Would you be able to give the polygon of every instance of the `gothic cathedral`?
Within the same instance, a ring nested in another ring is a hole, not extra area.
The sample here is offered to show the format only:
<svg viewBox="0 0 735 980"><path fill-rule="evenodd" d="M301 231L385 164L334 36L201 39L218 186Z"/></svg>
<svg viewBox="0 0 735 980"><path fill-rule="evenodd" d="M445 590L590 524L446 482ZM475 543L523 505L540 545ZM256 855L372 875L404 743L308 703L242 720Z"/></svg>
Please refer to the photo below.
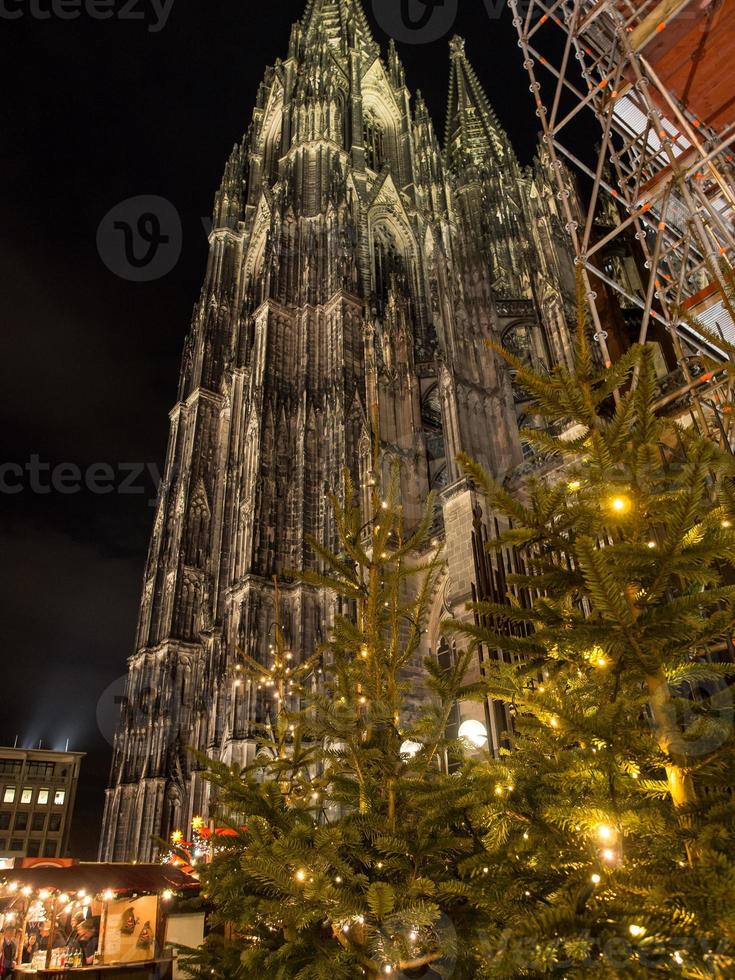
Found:
<svg viewBox="0 0 735 980"><path fill-rule="evenodd" d="M326 492L339 489L345 467L360 488L369 478L371 441L377 437L385 465L401 460L404 511L417 518L431 489L438 491L436 534L446 539L447 571L427 636L427 653L439 654L443 617L463 610L475 575L472 532L478 505L454 460L464 450L501 479L525 466L518 425L524 409L510 376L484 341L493 337L542 367L568 359L574 302L574 266L544 153L531 168L521 168L468 60L463 39L452 39L448 115L443 150L420 94L412 98L396 48L383 59L358 0L310 0L304 18L293 27L287 58L265 72L248 132L231 154L215 203L207 272L186 344L144 581L135 651L129 661L128 691L116 739L100 852L101 860L152 860L159 840L208 810L209 785L189 747L231 763L246 764L257 751L257 734L268 721L267 693L233 678L240 649L264 662L274 639L274 577L280 577L280 618L295 658L312 651L328 630L331 598L286 574L313 564L309 535L333 549L336 542Z"/></svg>

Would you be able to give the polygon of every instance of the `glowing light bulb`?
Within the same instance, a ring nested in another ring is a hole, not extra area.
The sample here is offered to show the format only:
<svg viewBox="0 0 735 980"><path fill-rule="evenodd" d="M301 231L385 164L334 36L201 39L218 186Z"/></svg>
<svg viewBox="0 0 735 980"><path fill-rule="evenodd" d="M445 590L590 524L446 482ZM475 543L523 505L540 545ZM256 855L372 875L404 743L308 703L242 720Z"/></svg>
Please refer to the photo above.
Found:
<svg viewBox="0 0 735 980"><path fill-rule="evenodd" d="M636 924L631 924L629 927L629 932L634 938L638 938L644 935L646 931L644 927Z"/></svg>
<svg viewBox="0 0 735 980"><path fill-rule="evenodd" d="M605 861L609 863L614 862L615 858L615 853L613 849L607 848L602 851L602 856Z"/></svg>
<svg viewBox="0 0 735 980"><path fill-rule="evenodd" d="M591 875L591 882L596 885L600 883L601 879L600 875L596 873L595 873Z"/></svg>
<svg viewBox="0 0 735 980"><path fill-rule="evenodd" d="M108 889L103 893L103 901L109 902L113 900L115 896L114 890Z"/></svg>
<svg viewBox="0 0 735 980"><path fill-rule="evenodd" d="M581 481L571 481L568 485L568 489L573 492L575 492L581 489Z"/></svg>
<svg viewBox="0 0 735 980"><path fill-rule="evenodd" d="M163 891L162 895L162 899L166 902L170 901L173 897L173 891L169 889Z"/></svg>
<svg viewBox="0 0 735 980"><path fill-rule="evenodd" d="M418 743L410 740L406 740L401 745L399 751L401 756L404 757L413 758L420 750L422 746Z"/></svg>
<svg viewBox="0 0 735 980"><path fill-rule="evenodd" d="M615 832L612 828L604 824L597 827L597 833L598 836L601 841L609 841L613 840L615 836Z"/></svg>
<svg viewBox="0 0 735 980"><path fill-rule="evenodd" d="M610 499L610 506L613 511L618 514L623 514L630 510L631 502L628 497L621 495L617 495Z"/></svg>
<svg viewBox="0 0 735 980"><path fill-rule="evenodd" d="M469 719L461 723L458 732L458 736L472 747L479 749L483 748L488 742L487 731L483 723L475 719Z"/></svg>
<svg viewBox="0 0 735 980"><path fill-rule="evenodd" d="M655 541L652 540L647 543L647 547L652 550L656 548L657 546Z"/></svg>
<svg viewBox="0 0 735 980"><path fill-rule="evenodd" d="M296 876L297 881L302 882L306 881L307 874L305 870L299 869L296 873L295 878Z"/></svg>

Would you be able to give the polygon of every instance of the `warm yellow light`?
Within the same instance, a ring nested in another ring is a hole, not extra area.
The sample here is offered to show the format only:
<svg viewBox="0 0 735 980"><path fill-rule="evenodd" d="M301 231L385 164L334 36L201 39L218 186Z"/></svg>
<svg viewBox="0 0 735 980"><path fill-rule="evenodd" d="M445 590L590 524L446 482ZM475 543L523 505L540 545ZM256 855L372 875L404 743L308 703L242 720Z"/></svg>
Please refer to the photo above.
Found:
<svg viewBox="0 0 735 980"><path fill-rule="evenodd" d="M629 932L634 938L638 938L644 935L646 931L644 927L636 924L631 924L629 927Z"/></svg>
<svg viewBox="0 0 735 980"><path fill-rule="evenodd" d="M336 876L335 879L335 881L337 884L341 884L343 879L342 878L341 876Z"/></svg>
<svg viewBox="0 0 735 980"><path fill-rule="evenodd" d="M552 717L550 721L551 728L558 729L559 725L559 721L556 717Z"/></svg>
<svg viewBox="0 0 735 980"><path fill-rule="evenodd" d="M68 895L64 893L65 894L60 894L58 900L61 904L66 905L69 901L69 897Z"/></svg>
<svg viewBox="0 0 735 980"><path fill-rule="evenodd" d="M8 889L10 892L14 892L18 890L18 883L16 882L12 882L8 885Z"/></svg>
<svg viewBox="0 0 735 980"><path fill-rule="evenodd" d="M607 848L602 851L602 856L605 861L609 863L614 862L615 858L615 853L613 849Z"/></svg>
<svg viewBox="0 0 735 980"><path fill-rule="evenodd" d="M655 541L652 540L647 543L647 547L652 550L656 548L657 546Z"/></svg>
<svg viewBox="0 0 735 980"><path fill-rule="evenodd" d="M611 498L610 505L612 510L619 514L627 513L631 506L631 502L629 498L625 496L619 495Z"/></svg>
<svg viewBox="0 0 735 980"><path fill-rule="evenodd" d="M597 831L598 838L602 841L612 841L615 837L615 830L607 825L602 824L598 826Z"/></svg>
<svg viewBox="0 0 735 980"><path fill-rule="evenodd" d="M721 527L725 529L727 529L731 527L732 526L730 521L728 520L723 520L721 523Z"/></svg>
<svg viewBox="0 0 735 980"><path fill-rule="evenodd" d="M109 902L113 900L115 896L115 892L111 889L107 889L103 894L103 901Z"/></svg>
<svg viewBox="0 0 735 980"><path fill-rule="evenodd" d="M25 886L22 890L22 894L27 897L31 895L32 891L32 890L29 886Z"/></svg>
<svg viewBox="0 0 735 980"><path fill-rule="evenodd" d="M39 893L39 897L41 901L44 901L48 899L50 895L50 892L46 889L42 889Z"/></svg>
<svg viewBox="0 0 735 980"><path fill-rule="evenodd" d="M166 902L170 901L173 897L173 891L169 889L163 891L162 895L162 899Z"/></svg>
<svg viewBox="0 0 735 980"><path fill-rule="evenodd" d="M581 487L581 481L571 481L568 485L568 489L573 492L578 491Z"/></svg>
<svg viewBox="0 0 735 980"><path fill-rule="evenodd" d="M171 841L175 844L182 843L184 835L182 831L178 830L174 830L171 835Z"/></svg>
<svg viewBox="0 0 735 980"><path fill-rule="evenodd" d="M361 656L363 659L367 659L369 655L368 647L364 644L361 649Z"/></svg>
<svg viewBox="0 0 735 980"><path fill-rule="evenodd" d="M591 879L592 883L596 885L600 883L601 879L600 875L596 873L595 873L591 875Z"/></svg>
<svg viewBox="0 0 735 980"><path fill-rule="evenodd" d="M200 816L195 816L192 820L192 828L196 830L202 829L205 823L204 818Z"/></svg>
<svg viewBox="0 0 735 980"><path fill-rule="evenodd" d="M307 874L305 870L299 869L296 873L295 878L296 876L297 881L302 882L306 880Z"/></svg>

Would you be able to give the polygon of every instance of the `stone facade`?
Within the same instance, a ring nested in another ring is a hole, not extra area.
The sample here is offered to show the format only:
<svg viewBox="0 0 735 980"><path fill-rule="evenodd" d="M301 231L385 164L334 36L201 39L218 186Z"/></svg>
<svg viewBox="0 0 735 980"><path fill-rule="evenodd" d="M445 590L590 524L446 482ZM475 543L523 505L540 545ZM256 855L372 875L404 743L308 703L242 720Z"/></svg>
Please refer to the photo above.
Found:
<svg viewBox="0 0 735 980"><path fill-rule="evenodd" d="M439 490L435 527L448 536L447 575L437 599L426 645L437 652L443 616L464 606L474 577L471 535L478 505L454 461L465 450L501 478L524 462L517 421L522 412L507 371L484 341L495 337L539 365L569 357L568 319L574 314L573 263L544 157L522 169L469 63L462 39L452 40L447 141L442 149L420 93L412 99L395 46L383 60L357 0L311 0L302 21L293 26L287 57L266 71L248 132L231 154L215 203L208 270L183 354L178 401L172 410L168 454L145 572L135 652L129 661L128 694L116 740L100 852L104 860L152 859L159 839L209 808L208 787L190 747L228 762L247 763L257 750L257 734L269 720L267 693L233 678L239 650L265 662L274 635L274 576L280 579L280 617L294 658L310 653L328 629L332 608L329 596L295 581L291 572L315 565L308 535L333 548L337 538L325 493L339 487L345 466L365 493L375 418L385 467L400 459L407 519L417 518L431 489Z"/></svg>

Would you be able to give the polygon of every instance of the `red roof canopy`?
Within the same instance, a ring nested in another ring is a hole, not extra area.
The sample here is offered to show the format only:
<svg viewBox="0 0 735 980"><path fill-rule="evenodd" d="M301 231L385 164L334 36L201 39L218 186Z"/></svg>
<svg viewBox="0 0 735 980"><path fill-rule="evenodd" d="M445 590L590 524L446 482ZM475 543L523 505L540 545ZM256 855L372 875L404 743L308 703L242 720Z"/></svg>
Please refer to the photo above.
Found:
<svg viewBox="0 0 735 980"><path fill-rule="evenodd" d="M9 869L3 870L2 877L5 883L17 882L20 887L29 886L35 889L45 888L73 892L85 890L92 894L108 890L123 892L157 893L167 889L192 889L201 887L198 879L171 865L107 863L80 863L68 868L40 867Z"/></svg>

